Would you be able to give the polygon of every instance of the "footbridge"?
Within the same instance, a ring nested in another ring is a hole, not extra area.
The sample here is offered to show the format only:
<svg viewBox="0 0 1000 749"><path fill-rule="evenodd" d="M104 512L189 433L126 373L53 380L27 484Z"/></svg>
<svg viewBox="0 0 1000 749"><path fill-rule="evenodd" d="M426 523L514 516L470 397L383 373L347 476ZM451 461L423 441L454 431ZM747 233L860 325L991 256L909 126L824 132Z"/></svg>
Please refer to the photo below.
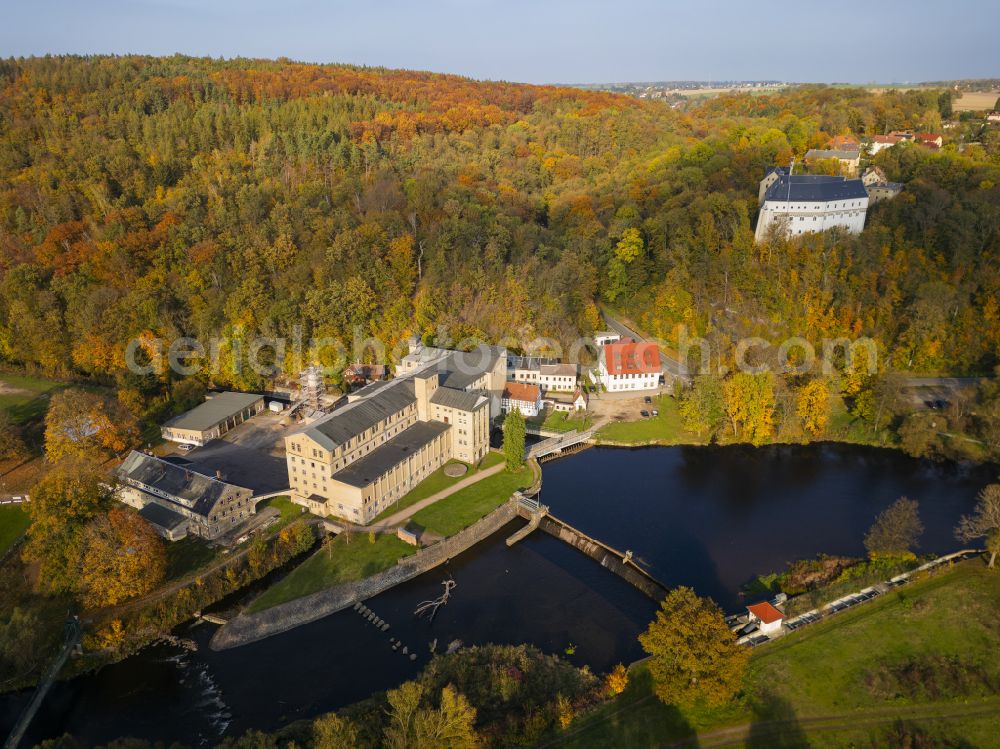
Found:
<svg viewBox="0 0 1000 749"><path fill-rule="evenodd" d="M534 530L539 529L559 539L587 555L615 574L621 577L652 599L659 602L667 595L670 589L638 564L631 551L623 552L582 532L551 514L548 507L539 503L537 499L521 495L517 499L517 514L529 523L507 539L506 544L511 546L531 534Z"/></svg>
<svg viewBox="0 0 1000 749"><path fill-rule="evenodd" d="M594 428L583 432L573 430L538 442L526 448L526 459L539 459L554 454L560 453L577 446L587 443L594 433Z"/></svg>

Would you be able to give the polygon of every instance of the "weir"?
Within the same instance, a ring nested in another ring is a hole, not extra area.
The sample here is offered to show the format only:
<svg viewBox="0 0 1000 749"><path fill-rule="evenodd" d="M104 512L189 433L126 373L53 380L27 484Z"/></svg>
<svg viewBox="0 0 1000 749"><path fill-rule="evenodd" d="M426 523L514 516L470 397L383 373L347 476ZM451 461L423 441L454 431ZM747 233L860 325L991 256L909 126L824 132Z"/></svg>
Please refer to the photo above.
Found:
<svg viewBox="0 0 1000 749"><path fill-rule="evenodd" d="M570 545L590 557L615 574L621 577L652 599L659 602L667 595L669 588L636 563L631 551L622 552L588 535L550 514L547 506L539 504L537 500L522 496L517 499L516 510L518 515L528 520L528 524L511 536L506 541L507 546L511 546L526 537L536 529L540 529Z"/></svg>

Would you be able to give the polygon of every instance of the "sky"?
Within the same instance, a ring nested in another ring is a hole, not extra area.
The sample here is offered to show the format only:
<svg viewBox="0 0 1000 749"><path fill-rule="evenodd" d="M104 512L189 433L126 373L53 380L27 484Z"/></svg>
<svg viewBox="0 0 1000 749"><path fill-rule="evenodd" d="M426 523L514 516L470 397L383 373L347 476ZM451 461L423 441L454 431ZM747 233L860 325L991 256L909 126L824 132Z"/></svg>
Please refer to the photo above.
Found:
<svg viewBox="0 0 1000 749"><path fill-rule="evenodd" d="M477 78L536 83L599 83L671 80L778 80L800 82L896 83L1000 76L1000 50L995 37L1000 25L1000 0L956 0L945 4L923 0L782 0L624 0L601 2L594 0L261 0L5 0L0 7L0 57L65 53L182 54L217 57L282 57L312 62L335 62L454 73Z"/></svg>

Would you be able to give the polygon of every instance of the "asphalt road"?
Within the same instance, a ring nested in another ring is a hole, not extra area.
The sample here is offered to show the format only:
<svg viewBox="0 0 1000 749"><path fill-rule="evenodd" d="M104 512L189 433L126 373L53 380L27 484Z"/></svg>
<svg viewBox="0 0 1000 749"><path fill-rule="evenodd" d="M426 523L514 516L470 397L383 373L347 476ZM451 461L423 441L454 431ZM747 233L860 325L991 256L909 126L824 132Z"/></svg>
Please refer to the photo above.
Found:
<svg viewBox="0 0 1000 749"><path fill-rule="evenodd" d="M684 364L668 356L660 350L661 365L664 373L674 378L679 378L686 383L690 382L691 378ZM646 341L644 337L621 322L602 311L601 315L609 329L625 337L630 337L637 341Z"/></svg>

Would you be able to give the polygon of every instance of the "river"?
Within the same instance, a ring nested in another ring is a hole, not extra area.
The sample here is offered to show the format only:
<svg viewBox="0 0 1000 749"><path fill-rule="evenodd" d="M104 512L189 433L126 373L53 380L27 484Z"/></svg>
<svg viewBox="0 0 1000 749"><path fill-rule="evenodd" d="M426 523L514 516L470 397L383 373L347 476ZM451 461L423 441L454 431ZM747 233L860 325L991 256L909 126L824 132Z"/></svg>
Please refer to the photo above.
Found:
<svg viewBox="0 0 1000 749"><path fill-rule="evenodd" d="M522 523L516 522L450 563L366 602L392 629L383 634L350 610L273 638L220 654L207 649L213 625L183 625L176 634L198 646L196 651L165 643L153 646L122 662L54 687L28 734L29 742L70 733L94 744L129 735L199 745L252 728L268 729L345 705L409 678L427 662L433 640L441 653L453 639L467 644L529 642L557 654L599 670L641 656L635 638L655 612L656 604L590 559L541 532L508 549L503 540ZM634 450L596 448L545 464L541 501L558 517L619 549L631 549L663 583L688 585L734 612L742 605L738 590L754 575L781 569L787 562L821 553L861 555L863 535L877 513L902 494L918 500L925 528L920 550L939 554L958 548L951 532L959 516L972 508L977 491L996 478L996 467L937 464L911 459L895 451L822 443L808 446L647 448ZM459 584L432 624L412 617L416 604L439 595L442 580L450 576ZM0 730L8 729L28 695L0 695ZM390 647L389 636L398 638L418 657L415 661Z"/></svg>

